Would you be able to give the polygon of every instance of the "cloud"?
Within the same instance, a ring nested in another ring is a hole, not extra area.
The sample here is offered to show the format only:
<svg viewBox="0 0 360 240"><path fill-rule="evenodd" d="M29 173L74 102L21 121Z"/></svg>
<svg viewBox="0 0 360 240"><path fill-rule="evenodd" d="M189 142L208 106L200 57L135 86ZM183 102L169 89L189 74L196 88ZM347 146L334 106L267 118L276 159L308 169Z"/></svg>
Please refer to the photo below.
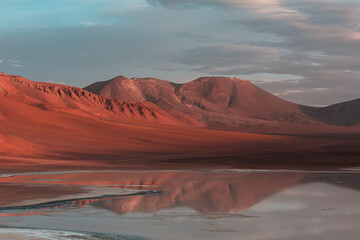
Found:
<svg viewBox="0 0 360 240"><path fill-rule="evenodd" d="M241 67L245 69L251 69L253 65L258 64L261 62L271 61L277 57L277 53L276 49L240 44L210 44L212 45L203 46L196 48L184 51L183 54L178 57L174 60L182 64L195 67L193 69L200 72L217 73L230 69L234 67Z"/></svg>
<svg viewBox="0 0 360 240"><path fill-rule="evenodd" d="M229 7L234 12L238 12L238 17L225 21L223 27L231 29L235 32L243 27L250 33L267 34L264 38L256 37L249 41L240 40L227 43L207 45L186 50L172 59L174 63L181 63L193 71L205 74L236 76L244 78L256 74L298 75L298 82L290 88L279 88L285 86L275 83L262 83L263 87L288 99L302 103L321 105L360 97L356 91L360 84L360 26L359 21L360 11L360 3L325 0L289 1L240 1L223 0L200 1L167 1L157 0L155 5L170 8L178 7L186 3L187 6L198 7L204 6ZM322 95L324 101L315 96L315 92ZM327 91L312 91L315 89L327 89ZM312 93L315 97L309 97ZM326 96L325 92L331 93ZM247 11L247 15L242 14Z"/></svg>
<svg viewBox="0 0 360 240"><path fill-rule="evenodd" d="M279 96L286 96L290 94L299 93L306 93L310 92L325 91L329 89L327 88L311 88L307 89L285 89L285 90L281 92L277 92L273 93L274 95Z"/></svg>
<svg viewBox="0 0 360 240"><path fill-rule="evenodd" d="M284 5L278 0L251 0L253 1L245 0L146 0L150 5L158 7L160 6L168 8L183 9L193 8L200 7L210 7L225 8L227 11L232 10L245 10L244 13L249 12L254 14L263 15L275 19L280 19L284 20L289 18L293 19L295 18L299 19L303 18L296 10L289 8Z"/></svg>
<svg viewBox="0 0 360 240"><path fill-rule="evenodd" d="M31 15L21 15L18 8L12 11L10 6L6 7L9 21L14 15L19 19L7 24L8 29L0 28L3 66L3 70L41 81L53 80L82 86L121 74L133 77L152 76L178 82L188 81L203 75L223 75L262 80L260 86L271 92L280 94L288 100L308 104L324 105L359 97L360 77L360 4L352 0L226 0L128 0L124 1L108 0L85 0L67 1L70 5L74 4L69 18L64 19L64 1L59 0L49 13L43 13L24 27L19 27L19 22L25 22L38 11L39 5L29 5L25 11ZM5 58L22 60L20 62L8 62ZM308 89L323 89L329 88L325 91L311 91ZM283 81L273 81L276 76ZM23 65L16 68L10 64ZM46 23L49 14L53 15Z"/></svg>
<svg viewBox="0 0 360 240"><path fill-rule="evenodd" d="M19 60L9 59L4 59L8 62L13 63L20 63L20 61Z"/></svg>
<svg viewBox="0 0 360 240"><path fill-rule="evenodd" d="M277 45L280 47L292 50L312 52L320 52L324 54L345 56L350 55L357 55L360 51L360 33L358 29L354 28L345 28L334 24L320 25L312 24L311 21L278 21L270 20L266 17L261 19L256 19L244 21L240 21L234 24L242 24L252 30L264 33L265 32L281 37L284 40Z"/></svg>
<svg viewBox="0 0 360 240"><path fill-rule="evenodd" d="M360 7L358 3L345 1L323 0L305 0L303 1L298 1L295 3L296 7L299 11L304 12L311 16L311 20L313 24L327 24L331 23L335 24L339 26L358 26L360 21Z"/></svg>
<svg viewBox="0 0 360 240"><path fill-rule="evenodd" d="M18 68L22 66L19 64L21 62L18 60L9 59L3 58L5 59L0 59L0 63L4 63L8 65L8 66L17 67L18 67Z"/></svg>

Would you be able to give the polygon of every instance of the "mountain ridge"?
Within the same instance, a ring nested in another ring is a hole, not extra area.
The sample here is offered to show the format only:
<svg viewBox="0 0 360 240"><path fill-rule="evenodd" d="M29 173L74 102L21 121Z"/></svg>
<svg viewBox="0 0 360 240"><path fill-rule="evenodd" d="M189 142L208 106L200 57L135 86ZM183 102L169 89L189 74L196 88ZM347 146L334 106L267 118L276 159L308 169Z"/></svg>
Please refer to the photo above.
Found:
<svg viewBox="0 0 360 240"><path fill-rule="evenodd" d="M338 107L341 103L328 106L323 108L306 106L286 101L260 88L248 81L241 79L230 77L201 77L187 83L181 84L177 84L169 81L152 78L133 78L129 79L123 76L119 76L109 80L97 82L83 88L94 93L112 98L124 100L143 101L149 101L166 110L175 110L188 115L196 120L209 126L220 127L233 127L257 125L270 125L286 123L296 123L317 125L321 124L341 126L352 126L360 123L360 105L355 100L347 102L348 108L345 113Z"/></svg>
<svg viewBox="0 0 360 240"><path fill-rule="evenodd" d="M48 109L64 110L73 109L86 113L105 117L144 121L153 122L158 122L166 124L179 125L183 124L187 125L202 126L189 118L185 117L180 121L174 118L158 107L150 102L144 102L120 101L116 99L112 99L94 94L80 88L59 84L34 82L20 76L10 75L0 73L0 95L6 96L9 95L15 98L26 98L33 105L41 108Z"/></svg>
<svg viewBox="0 0 360 240"><path fill-rule="evenodd" d="M246 82L238 82L235 88L224 79L218 83L204 79L189 85L175 85L165 81L149 80L150 87L146 86L145 96L154 102L128 102L100 96L79 88L56 84L35 82L13 75L0 74L0 155L2 167L0 171L14 170L75 169L111 169L115 167L138 168L136 167L169 169L180 166L195 167L226 167L263 166L260 164L298 164L318 162L333 164L357 163L359 154L358 128L337 126L309 124L283 119L279 121L253 118L248 112L244 111L244 115L236 116L238 109L248 109L243 101L247 96L232 95L241 84L248 86ZM204 122L219 121L236 124L239 118L245 126L241 131L229 125L229 129L222 129L219 125L214 129L194 119L196 117ZM274 103L266 99L278 99L271 95L266 94L249 84L252 90L247 92L251 98L257 100L256 93L266 97L260 100L268 104L257 106L261 109ZM284 105L281 110L298 105L281 100L275 100ZM267 125L269 134L262 128L256 128L256 124ZM138 88L128 88L135 94ZM167 90L176 88L177 93ZM264 115L273 120L273 115ZM246 125L247 120L255 121ZM208 85L203 88L203 81ZM341 155L341 160L336 157ZM159 89L158 83L162 84Z"/></svg>

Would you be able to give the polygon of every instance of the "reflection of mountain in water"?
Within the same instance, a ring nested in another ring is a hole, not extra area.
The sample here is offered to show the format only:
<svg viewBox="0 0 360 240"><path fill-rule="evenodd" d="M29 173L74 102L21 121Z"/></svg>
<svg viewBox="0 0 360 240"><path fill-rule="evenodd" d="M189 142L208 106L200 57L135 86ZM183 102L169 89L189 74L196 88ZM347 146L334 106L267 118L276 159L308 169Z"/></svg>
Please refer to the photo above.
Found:
<svg viewBox="0 0 360 240"><path fill-rule="evenodd" d="M98 208L109 210L118 214L124 214L130 212L154 212L175 207L186 207L200 212L231 213L245 210L275 194L297 185L318 182L322 182L358 190L360 189L360 175L356 173L317 173L295 172L106 172L92 172L90 173L83 173L36 176L37 182L55 185L59 183L50 179L61 179L65 180L60 185L64 187L64 183L73 186L88 186L135 189L140 190L153 190L149 192L142 192L126 196L106 196L89 199L77 199L56 202L54 206L43 204L23 212L10 212L0 213L4 216L35 215L42 214L45 209L48 213L50 209L58 211L91 205ZM35 176L21 176L16 180L29 183Z"/></svg>
<svg viewBox="0 0 360 240"><path fill-rule="evenodd" d="M38 183L64 186L64 183L69 186L86 186L120 188L125 188L143 190L161 191L163 193L156 193L144 194L144 192L130 196L110 196L98 197L91 199L76 199L64 201L49 202L32 208L27 207L25 215L32 215L31 211L36 215L40 212L36 210L46 209L46 211L53 209L57 210L71 208L83 207L89 205L109 210L120 214L124 214L128 212L153 212L174 207L185 207L193 209L200 212L225 212L230 213L240 211L248 208L272 195L292 186L299 184L307 174L303 173L255 172L111 172L104 173L100 172L93 172L89 173L81 173L37 176L21 176L11 179L14 181L19 181L25 183L31 183L35 178ZM4 214L8 216L13 214L19 215L18 211L15 213L6 211ZM52 181L60 178L63 182Z"/></svg>
<svg viewBox="0 0 360 240"><path fill-rule="evenodd" d="M130 185L159 185L158 189L167 193L154 195L138 196L103 202L97 202L95 206L101 208L110 210L119 214L123 214L129 212L154 212L173 207L187 207L202 212L235 212L247 209L262 200L289 187L299 184L307 173L185 173L160 173L155 175L152 173L148 174L143 174L134 178L130 178L123 184Z"/></svg>

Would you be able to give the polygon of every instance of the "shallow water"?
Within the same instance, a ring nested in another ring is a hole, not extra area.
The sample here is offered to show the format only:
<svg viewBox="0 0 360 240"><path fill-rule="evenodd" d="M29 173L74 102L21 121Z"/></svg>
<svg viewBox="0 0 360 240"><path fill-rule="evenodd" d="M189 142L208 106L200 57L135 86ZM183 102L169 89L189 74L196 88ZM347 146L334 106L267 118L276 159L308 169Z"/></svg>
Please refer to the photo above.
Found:
<svg viewBox="0 0 360 240"><path fill-rule="evenodd" d="M356 171L329 172L283 171L262 171L218 170L216 171L148 171L144 172L126 171L100 172L68 172L54 173L3 175L0 179L1 198L0 203L0 239L177 239L328 239L357 239L360 234L360 172Z"/></svg>

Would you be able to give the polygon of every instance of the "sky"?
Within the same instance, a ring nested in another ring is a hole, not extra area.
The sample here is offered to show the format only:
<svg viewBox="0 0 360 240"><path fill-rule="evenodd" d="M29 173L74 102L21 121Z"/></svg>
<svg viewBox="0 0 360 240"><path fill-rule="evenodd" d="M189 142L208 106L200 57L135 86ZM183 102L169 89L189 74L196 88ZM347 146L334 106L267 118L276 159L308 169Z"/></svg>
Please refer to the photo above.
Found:
<svg viewBox="0 0 360 240"><path fill-rule="evenodd" d="M360 1L356 0L0 0L1 11L0 18L0 72L19 75L35 81L61 83L80 87L84 87L94 82L110 79L118 75L129 77L153 77L180 83L188 82L202 76L229 76L248 80L280 97L296 103L315 106L323 106L360 97Z"/></svg>

